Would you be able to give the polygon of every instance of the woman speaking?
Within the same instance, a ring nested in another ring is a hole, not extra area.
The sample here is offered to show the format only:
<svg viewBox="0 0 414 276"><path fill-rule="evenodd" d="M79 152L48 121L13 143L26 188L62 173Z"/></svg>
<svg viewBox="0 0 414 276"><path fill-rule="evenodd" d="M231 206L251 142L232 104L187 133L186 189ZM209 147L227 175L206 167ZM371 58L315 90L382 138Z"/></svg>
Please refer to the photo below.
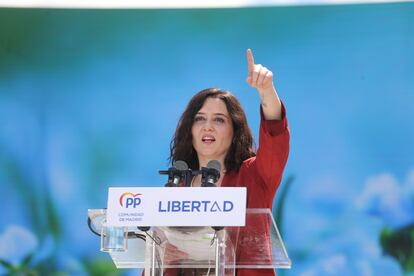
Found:
<svg viewBox="0 0 414 276"><path fill-rule="evenodd" d="M253 148L253 139L251 131L248 126L245 114L238 100L229 92L215 88L211 88L200 91L192 97L180 119L170 146L170 160L174 162L180 160L185 161L192 170L198 170L203 167L211 160L218 160L221 164L220 178L216 182L216 186L227 187L247 187L247 208L272 208L273 199L281 181L283 171L288 158L289 148L289 132L285 109L278 96L273 81L273 73L265 67L259 64L255 64L252 52L249 48L247 54L248 70L247 83L258 91L260 102L260 116L259 145L256 153ZM238 269L235 275L275 275L275 271L271 269ZM202 176L198 175L191 180L191 186L200 186ZM182 271L178 275L188 275Z"/></svg>
<svg viewBox="0 0 414 276"><path fill-rule="evenodd" d="M236 186L247 185L248 191L247 208L271 208L275 193L279 185L289 152L289 131L284 107L281 102L274 87L272 72L262 65L254 63L252 52L249 48L247 51L248 69L247 83L256 88L260 97L260 107L261 118L259 136L259 146L256 154L253 149L253 138L243 110L235 96L228 92L215 88L211 88L203 90L193 96L181 117L171 143L170 158L172 162L182 160L186 162L192 170L197 170L206 166L210 160L218 160L221 164L220 179L216 182L217 186ZM201 182L201 174L192 179L192 186L199 186Z"/></svg>

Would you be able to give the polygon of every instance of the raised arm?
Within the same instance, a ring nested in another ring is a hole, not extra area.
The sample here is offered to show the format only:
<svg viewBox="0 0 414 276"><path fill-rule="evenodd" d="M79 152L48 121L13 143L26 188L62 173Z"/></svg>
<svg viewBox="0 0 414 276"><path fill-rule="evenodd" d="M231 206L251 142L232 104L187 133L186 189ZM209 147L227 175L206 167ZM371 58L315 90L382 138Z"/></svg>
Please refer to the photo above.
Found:
<svg viewBox="0 0 414 276"><path fill-rule="evenodd" d="M255 64L253 55L251 49L247 49L248 72L247 83L258 90L260 98L260 101L265 119L268 120L278 120L282 119L282 106L273 82L273 73L268 69L260 64Z"/></svg>
<svg viewBox="0 0 414 276"><path fill-rule="evenodd" d="M249 48L247 51L248 71L247 83L257 89L260 96L260 100L262 113L259 134L259 146L255 158L252 160L255 173L254 178L255 187L262 186L262 197L268 206L271 206L276 191L281 181L283 172L288 158L289 150L289 142L290 138L288 126L284 108L279 98L273 83L273 73L268 69L260 64L255 64L252 52Z"/></svg>

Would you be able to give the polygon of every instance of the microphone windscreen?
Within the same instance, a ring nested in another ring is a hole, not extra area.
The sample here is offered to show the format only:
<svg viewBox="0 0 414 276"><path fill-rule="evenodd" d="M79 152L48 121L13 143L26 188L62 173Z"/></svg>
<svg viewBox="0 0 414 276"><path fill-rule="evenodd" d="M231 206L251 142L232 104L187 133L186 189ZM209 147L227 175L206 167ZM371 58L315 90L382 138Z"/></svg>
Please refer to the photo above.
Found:
<svg viewBox="0 0 414 276"><path fill-rule="evenodd" d="M174 162L173 167L178 170L187 170L188 168L188 167L187 163L181 160L178 160Z"/></svg>
<svg viewBox="0 0 414 276"><path fill-rule="evenodd" d="M208 168L212 169L216 169L220 174L221 170L221 165L219 161L215 160L212 160L208 162L207 167Z"/></svg>

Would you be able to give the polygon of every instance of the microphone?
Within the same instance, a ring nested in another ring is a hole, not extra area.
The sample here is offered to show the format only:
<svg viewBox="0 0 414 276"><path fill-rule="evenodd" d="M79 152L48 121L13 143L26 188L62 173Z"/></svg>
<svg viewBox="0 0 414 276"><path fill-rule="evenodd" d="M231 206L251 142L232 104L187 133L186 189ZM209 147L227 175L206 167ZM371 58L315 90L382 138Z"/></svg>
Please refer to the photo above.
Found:
<svg viewBox="0 0 414 276"><path fill-rule="evenodd" d="M221 165L219 161L215 160L212 160L208 162L207 167L203 167L201 171L202 175L202 187L216 187L215 183L217 182L220 177Z"/></svg>
<svg viewBox="0 0 414 276"><path fill-rule="evenodd" d="M220 177L221 165L219 161L215 160L210 160L212 161L209 161L206 168L204 166L202 169L202 187L216 187L215 183L217 182ZM220 226L211 226L212 230L213 228L216 232L224 229L224 227Z"/></svg>
<svg viewBox="0 0 414 276"><path fill-rule="evenodd" d="M176 187L179 185L181 180L185 177L186 172L188 171L188 167L187 163L181 160L178 160L173 163L173 167L169 168L168 171L160 171L160 174L168 174L168 183L164 185L167 187Z"/></svg>
<svg viewBox="0 0 414 276"><path fill-rule="evenodd" d="M173 174L173 184L174 186L178 186L181 180L184 176L185 171L189 170L188 169L188 167L187 163L181 160L177 160L177 161L173 163L173 168L174 166L175 171Z"/></svg>

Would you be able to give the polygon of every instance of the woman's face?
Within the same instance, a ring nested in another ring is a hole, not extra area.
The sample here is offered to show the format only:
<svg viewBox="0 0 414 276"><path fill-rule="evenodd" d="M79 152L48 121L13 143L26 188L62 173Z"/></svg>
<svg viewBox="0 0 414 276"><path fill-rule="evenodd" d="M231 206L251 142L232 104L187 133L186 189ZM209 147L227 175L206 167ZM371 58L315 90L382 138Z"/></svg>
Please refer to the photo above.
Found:
<svg viewBox="0 0 414 276"><path fill-rule="evenodd" d="M217 160L224 164L224 160L233 138L233 124L224 101L218 98L210 98L212 97L206 99L202 107L195 116L192 128L192 143L198 155L199 161L201 166L205 166L209 160Z"/></svg>

